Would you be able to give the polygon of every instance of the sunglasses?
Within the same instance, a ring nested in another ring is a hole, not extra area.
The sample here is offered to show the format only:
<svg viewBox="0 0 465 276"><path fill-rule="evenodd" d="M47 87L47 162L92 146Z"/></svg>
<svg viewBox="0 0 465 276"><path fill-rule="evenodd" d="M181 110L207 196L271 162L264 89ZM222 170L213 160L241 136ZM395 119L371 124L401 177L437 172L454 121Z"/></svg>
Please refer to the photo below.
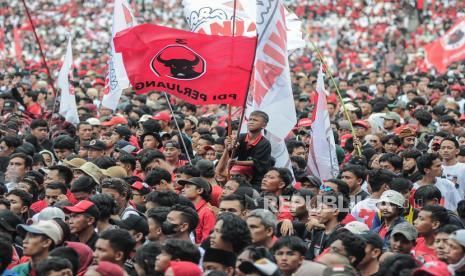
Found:
<svg viewBox="0 0 465 276"><path fill-rule="evenodd" d="M326 192L332 191L334 190L330 187L323 184L321 185L320 186L320 190L322 190Z"/></svg>

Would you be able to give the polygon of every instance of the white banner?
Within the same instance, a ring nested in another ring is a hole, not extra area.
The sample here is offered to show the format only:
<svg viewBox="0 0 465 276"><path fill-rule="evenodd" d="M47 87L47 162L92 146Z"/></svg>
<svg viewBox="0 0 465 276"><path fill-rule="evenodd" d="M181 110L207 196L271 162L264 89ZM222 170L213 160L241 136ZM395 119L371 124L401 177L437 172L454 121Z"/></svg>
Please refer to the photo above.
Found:
<svg viewBox="0 0 465 276"><path fill-rule="evenodd" d="M61 115L65 118L65 120L76 125L79 123L79 119L74 91L74 87L70 85L69 77L72 76L73 65L72 42L71 35L68 40L66 54L65 53L63 64L60 70L58 77L58 86L61 90L59 113Z"/></svg>

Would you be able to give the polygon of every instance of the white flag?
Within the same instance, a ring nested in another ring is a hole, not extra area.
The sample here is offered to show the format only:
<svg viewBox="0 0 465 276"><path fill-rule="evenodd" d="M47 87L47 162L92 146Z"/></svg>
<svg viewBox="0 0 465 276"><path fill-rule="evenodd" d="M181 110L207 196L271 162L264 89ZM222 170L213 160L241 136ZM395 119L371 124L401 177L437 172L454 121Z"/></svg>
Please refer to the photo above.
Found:
<svg viewBox="0 0 465 276"><path fill-rule="evenodd" d="M327 104L322 67L321 67L318 75L316 89L318 94L318 98L316 108L315 117L312 124L312 132L309 150L308 165L313 175L317 176L322 180L324 180L337 177L339 173L339 169L336 152L336 148L332 129L330 123L329 114L327 108Z"/></svg>
<svg viewBox="0 0 465 276"><path fill-rule="evenodd" d="M64 59L64 61L59 73L58 78L58 86L61 90L59 114L63 116L65 120L72 123L76 125L79 121L74 90L74 86L70 86L69 78L71 74L72 77L73 56L72 51L72 40L71 35L68 40L66 53Z"/></svg>
<svg viewBox="0 0 465 276"><path fill-rule="evenodd" d="M116 33L136 25L136 21L126 0L115 0L114 5L112 32L112 36L110 46L109 70L105 81L104 95L102 101L102 106L110 109L115 110L119 102L122 92L122 90L128 88L130 85L124 65L121 53L116 53L114 48L113 39Z"/></svg>

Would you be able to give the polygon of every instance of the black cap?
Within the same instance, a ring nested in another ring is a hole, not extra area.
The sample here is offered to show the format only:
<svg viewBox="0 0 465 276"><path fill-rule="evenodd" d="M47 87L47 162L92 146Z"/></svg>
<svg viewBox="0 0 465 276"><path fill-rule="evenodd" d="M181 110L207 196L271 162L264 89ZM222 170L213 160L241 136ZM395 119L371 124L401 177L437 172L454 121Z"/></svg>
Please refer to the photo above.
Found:
<svg viewBox="0 0 465 276"><path fill-rule="evenodd" d="M43 184L44 180L44 175L38 171L29 171L25 173L24 178L25 179L29 179L35 182L39 186Z"/></svg>
<svg viewBox="0 0 465 276"><path fill-rule="evenodd" d="M21 219L16 215L12 212L10 210L4 209L5 210L0 210L0 227L9 232L15 232L16 230L16 226L20 224L21 224Z"/></svg>
<svg viewBox="0 0 465 276"><path fill-rule="evenodd" d="M114 129L114 133L115 132L124 138L129 138L132 134L131 130L125 125L119 125Z"/></svg>
<svg viewBox="0 0 465 276"><path fill-rule="evenodd" d="M101 151L106 150L106 145L103 141L95 139L93 140L91 140L87 146L87 148L96 150L100 150Z"/></svg>
<svg viewBox="0 0 465 276"><path fill-rule="evenodd" d="M207 248L205 252L203 261L206 262L211 262L218 263L226 267L233 267L235 266L236 258L235 254L232 252L227 251L219 249L211 248Z"/></svg>
<svg viewBox="0 0 465 276"><path fill-rule="evenodd" d="M117 223L118 226L123 229L130 230L134 230L137 232L142 233L145 237L149 232L149 227L147 221L142 217L138 215L132 214L129 217L125 219L118 222Z"/></svg>
<svg viewBox="0 0 465 276"><path fill-rule="evenodd" d="M61 135L54 139L53 146L54 149L69 149L74 150L75 148L75 140L71 137L67 135Z"/></svg>
<svg viewBox="0 0 465 276"><path fill-rule="evenodd" d="M202 176L206 174L208 174L208 172L214 173L215 166L213 162L209 160L203 160L203 159L196 162L195 166L199 171Z"/></svg>
<svg viewBox="0 0 465 276"><path fill-rule="evenodd" d="M192 178L185 180L187 179L182 179L177 182L180 185L184 186L189 184L194 185L200 188L202 188L209 194L211 194L211 185L204 179L200 177L192 177Z"/></svg>

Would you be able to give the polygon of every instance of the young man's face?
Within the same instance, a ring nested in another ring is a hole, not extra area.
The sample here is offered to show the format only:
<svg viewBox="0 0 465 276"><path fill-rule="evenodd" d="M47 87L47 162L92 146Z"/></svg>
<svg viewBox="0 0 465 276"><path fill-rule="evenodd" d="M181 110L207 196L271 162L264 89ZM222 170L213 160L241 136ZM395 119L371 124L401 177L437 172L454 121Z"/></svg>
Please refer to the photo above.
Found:
<svg viewBox="0 0 465 276"><path fill-rule="evenodd" d="M7 169L7 171L13 172L20 178L22 178L26 172L26 167L24 158L16 157L10 160Z"/></svg>
<svg viewBox="0 0 465 276"><path fill-rule="evenodd" d="M433 161L431 168L427 169L425 169L425 172L431 176L438 177L442 176L442 163L440 159L437 159Z"/></svg>
<svg viewBox="0 0 465 276"><path fill-rule="evenodd" d="M93 130L91 125L87 124L84 124L80 126L78 131L78 135L80 139L80 140L87 141L92 139L92 132Z"/></svg>
<svg viewBox="0 0 465 276"><path fill-rule="evenodd" d="M403 170L405 171L409 171L415 168L416 164L416 162L415 158L404 158L403 161Z"/></svg>
<svg viewBox="0 0 465 276"><path fill-rule="evenodd" d="M381 202L377 204L383 218L388 218L390 219L395 217L398 216L399 211L398 210L396 206L388 202Z"/></svg>
<svg viewBox="0 0 465 276"><path fill-rule="evenodd" d="M278 266L280 270L286 274L291 274L295 272L301 265L304 259L304 255L303 257L299 252L295 251L292 250L287 247L284 247L277 250L274 255L275 258Z"/></svg>
<svg viewBox="0 0 465 276"><path fill-rule="evenodd" d="M20 216L25 212L27 211L27 207L23 205L23 202L20 197L16 195L11 194L6 197L6 198L10 203L10 211L19 216Z"/></svg>
<svg viewBox="0 0 465 276"><path fill-rule="evenodd" d="M291 152L291 156L297 156L302 157L305 161L307 158L307 153L305 148L303 147L296 147L298 148L294 148L292 154Z"/></svg>
<svg viewBox="0 0 465 276"><path fill-rule="evenodd" d="M451 133L453 130L454 126L448 122L440 122L439 126L441 131L448 132L446 133Z"/></svg>
<svg viewBox="0 0 465 276"><path fill-rule="evenodd" d="M107 194L113 197L117 203L120 208L123 208L126 202L126 197L125 195L121 195L117 190L110 188L102 188L102 193Z"/></svg>
<svg viewBox="0 0 465 276"><path fill-rule="evenodd" d="M409 254L415 245L415 241L409 241L405 236L400 233L396 233L396 234L390 236L390 245L392 252L396 253Z"/></svg>
<svg viewBox="0 0 465 276"><path fill-rule="evenodd" d="M227 242L222 239L222 234L223 220L218 220L220 221L217 221L213 231L210 235L210 244L211 248L219 249L224 250L230 250L231 245Z"/></svg>
<svg viewBox="0 0 465 276"><path fill-rule="evenodd" d="M430 233L433 229L433 221L431 215L432 215L430 211L427 211L421 210L418 215L417 219L414 221L414 225L416 228L419 234L421 234Z"/></svg>
<svg viewBox="0 0 465 276"><path fill-rule="evenodd" d="M162 235L162 233L161 226L152 218L148 218L147 223L148 221L149 230L149 234L148 232L147 239L150 241L155 241L159 240Z"/></svg>
<svg viewBox="0 0 465 276"><path fill-rule="evenodd" d="M386 152L396 153L398 149L398 145L392 140L387 141L384 145L384 148Z"/></svg>
<svg viewBox="0 0 465 276"><path fill-rule="evenodd" d="M44 180L44 186L46 186L51 183L54 182L60 182L64 180L60 177L59 172L58 170L49 170L46 175L46 176Z"/></svg>
<svg viewBox="0 0 465 276"><path fill-rule="evenodd" d="M23 244L24 252L23 250L24 255L29 256L36 256L41 254L44 250L48 250L49 246L45 246L51 241L49 239L45 238L41 235L34 234L28 232L23 242Z"/></svg>
<svg viewBox="0 0 465 276"><path fill-rule="evenodd" d="M318 209L317 214L317 218L320 224L326 224L332 220L337 216L337 213L334 208L325 204L320 204L320 206Z"/></svg>
<svg viewBox="0 0 465 276"><path fill-rule="evenodd" d="M71 153L72 155L72 150L68 149L56 149L54 150L57 157L60 161L62 161L67 158Z"/></svg>
<svg viewBox="0 0 465 276"><path fill-rule="evenodd" d="M440 156L445 160L450 160L455 159L459 152L459 149L455 147L455 145L452 141L446 140L444 140L441 144L439 152Z"/></svg>
<svg viewBox="0 0 465 276"><path fill-rule="evenodd" d="M250 116L248 121L247 123L248 131L256 131L260 130L266 126L265 120L261 116L253 115L251 116Z"/></svg>
<svg viewBox="0 0 465 276"><path fill-rule="evenodd" d="M244 216L243 215L243 212L240 201L236 200L221 200L219 204L219 214L226 212L234 214L240 217Z"/></svg>
<svg viewBox="0 0 465 276"><path fill-rule="evenodd" d="M48 128L46 127L38 127L36 128L31 130L31 134L36 137L39 141L42 141L46 139L48 134Z"/></svg>
<svg viewBox="0 0 465 276"><path fill-rule="evenodd" d="M163 272L169 267L171 259L172 256L165 251L163 249L160 254L156 257L155 266L155 271L163 273L161 272Z"/></svg>
<svg viewBox="0 0 465 276"><path fill-rule="evenodd" d="M94 255L93 253L94 261L97 263L104 261L115 263L123 258L122 256L123 252L116 252L111 246L109 240L101 239L99 238L96 243L95 248Z"/></svg>
<svg viewBox="0 0 465 276"><path fill-rule="evenodd" d="M44 199L48 206L53 206L56 202L60 200L60 196L63 195L63 194L60 189L48 189L48 187L45 191L45 195Z"/></svg>
<svg viewBox="0 0 465 276"><path fill-rule="evenodd" d="M349 187L351 191L353 191L357 189L360 185L360 181L354 173L350 171L344 171L341 176L341 180L343 180Z"/></svg>
<svg viewBox="0 0 465 276"><path fill-rule="evenodd" d="M402 144L405 149L413 148L415 146L416 138L413 136L408 136L410 137L406 137L402 139Z"/></svg>
<svg viewBox="0 0 465 276"><path fill-rule="evenodd" d="M178 148L174 147L165 147L163 153L166 159L166 161L170 162L174 161L175 162L179 159L180 151Z"/></svg>
<svg viewBox="0 0 465 276"><path fill-rule="evenodd" d="M392 172L396 173L396 169L390 162L386 161L383 161L379 163L381 169L385 169Z"/></svg>
<svg viewBox="0 0 465 276"><path fill-rule="evenodd" d="M76 234L82 233L87 228L92 225L92 218L91 218L84 214L74 213L70 215L69 224L70 229L71 233Z"/></svg>
<svg viewBox="0 0 465 276"><path fill-rule="evenodd" d="M448 233L440 232L442 233L437 233L435 237L433 246L436 254L438 258L442 261L446 262L447 260L448 245L449 235Z"/></svg>
<svg viewBox="0 0 465 276"><path fill-rule="evenodd" d="M182 195L188 199L191 200L195 200L199 195L199 188L195 185L189 184L184 185L184 186L182 190Z"/></svg>

